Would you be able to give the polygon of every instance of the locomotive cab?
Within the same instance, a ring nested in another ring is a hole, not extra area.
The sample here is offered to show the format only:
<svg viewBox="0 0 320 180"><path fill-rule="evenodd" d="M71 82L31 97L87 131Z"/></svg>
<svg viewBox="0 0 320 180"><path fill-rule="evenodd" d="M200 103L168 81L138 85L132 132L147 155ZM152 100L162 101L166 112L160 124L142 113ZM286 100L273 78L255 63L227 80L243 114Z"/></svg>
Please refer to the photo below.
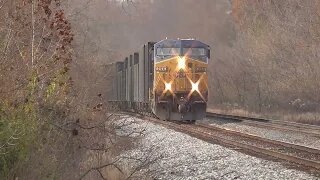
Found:
<svg viewBox="0 0 320 180"><path fill-rule="evenodd" d="M202 120L206 115L206 110L208 98L208 86L207 71L210 54L210 47L207 45L199 41L190 39L183 40L164 40L159 42L154 45L154 80L151 101L153 113L162 120Z"/></svg>

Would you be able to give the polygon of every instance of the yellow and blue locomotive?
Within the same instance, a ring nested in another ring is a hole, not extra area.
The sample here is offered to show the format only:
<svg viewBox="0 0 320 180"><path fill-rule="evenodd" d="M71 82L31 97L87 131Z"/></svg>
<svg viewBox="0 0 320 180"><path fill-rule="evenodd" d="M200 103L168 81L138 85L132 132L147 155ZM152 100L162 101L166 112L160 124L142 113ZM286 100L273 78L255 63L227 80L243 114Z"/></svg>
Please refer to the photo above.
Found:
<svg viewBox="0 0 320 180"><path fill-rule="evenodd" d="M152 108L153 112L161 119L172 120L197 120L205 117L208 98L208 82L207 71L210 54L209 46L196 40L164 40L159 42L154 45L154 66L155 70L154 77L153 96L151 100Z"/></svg>
<svg viewBox="0 0 320 180"><path fill-rule="evenodd" d="M142 112L151 111L159 118L165 120L180 120L191 121L203 119L206 115L206 109L208 98L208 77L207 70L210 57L210 47L200 41L191 39L186 39L170 40L166 39L156 43L152 42L147 43L138 51L126 57L124 61L115 63L115 80L113 85L114 99L112 102L122 109L128 109Z"/></svg>

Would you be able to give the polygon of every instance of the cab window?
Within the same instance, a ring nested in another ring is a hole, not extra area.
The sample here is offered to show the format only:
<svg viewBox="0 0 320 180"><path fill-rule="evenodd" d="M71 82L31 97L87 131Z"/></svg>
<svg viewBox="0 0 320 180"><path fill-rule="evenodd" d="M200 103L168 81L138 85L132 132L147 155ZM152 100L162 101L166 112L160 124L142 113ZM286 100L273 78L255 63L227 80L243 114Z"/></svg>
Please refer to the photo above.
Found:
<svg viewBox="0 0 320 180"><path fill-rule="evenodd" d="M156 51L157 56L176 56L180 54L180 48L157 48L157 53Z"/></svg>
<svg viewBox="0 0 320 180"><path fill-rule="evenodd" d="M194 47L190 48L182 48L183 55L185 56L189 56L195 59L203 62L208 63L209 56L209 52L210 53L208 49L204 48L197 48Z"/></svg>
<svg viewBox="0 0 320 180"><path fill-rule="evenodd" d="M205 48L183 48L183 53L184 55L193 56L205 56L207 55L206 50Z"/></svg>

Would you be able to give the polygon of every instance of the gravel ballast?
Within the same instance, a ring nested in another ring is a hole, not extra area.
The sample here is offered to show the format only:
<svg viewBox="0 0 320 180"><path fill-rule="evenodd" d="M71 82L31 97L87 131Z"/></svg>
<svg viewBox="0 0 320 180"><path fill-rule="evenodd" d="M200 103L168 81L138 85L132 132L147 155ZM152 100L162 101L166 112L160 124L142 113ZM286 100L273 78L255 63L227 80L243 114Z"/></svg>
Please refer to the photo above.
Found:
<svg viewBox="0 0 320 180"><path fill-rule="evenodd" d="M119 157L124 158L120 161L119 165L130 170L136 170L138 175L147 174L149 177L157 179L319 179L316 177L304 172L292 169L288 169L279 163L265 160L250 156L215 144L211 144L185 134L142 120L130 117L123 117L123 121L131 122L135 120L135 123L131 123L119 129L118 133L122 135L127 134L138 136L135 132L139 132L143 131L144 135L139 138L134 149L122 153Z"/></svg>

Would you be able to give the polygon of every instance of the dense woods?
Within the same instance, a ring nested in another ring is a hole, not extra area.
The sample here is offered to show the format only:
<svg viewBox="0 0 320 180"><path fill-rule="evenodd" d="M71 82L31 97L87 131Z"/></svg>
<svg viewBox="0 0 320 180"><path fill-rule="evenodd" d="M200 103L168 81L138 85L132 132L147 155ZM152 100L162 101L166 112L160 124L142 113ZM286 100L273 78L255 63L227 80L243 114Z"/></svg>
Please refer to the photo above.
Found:
<svg viewBox="0 0 320 180"><path fill-rule="evenodd" d="M70 0L66 1L54 0L0 0L0 179L5 178L13 179L15 176L29 174L30 178L41 179L47 178L52 179L65 177L73 173L67 167L79 168L72 165L74 158L85 151L76 150L82 140L71 138L77 135L79 128L74 128L78 122L88 124L96 118L103 119L103 113L98 116L90 111L97 105L99 109L108 99L110 74L107 64L121 60L129 52L136 50L146 41L156 41L166 38L195 38L210 44L212 48L212 58L210 64L210 108L216 110L246 112L272 117L285 118L295 115L297 121L319 124L320 96L320 3L316 0L231 0L205 0L201 1L189 0L180 1L166 0L127 0L123 1L111 0Z"/></svg>
<svg viewBox="0 0 320 180"><path fill-rule="evenodd" d="M215 65L221 67L226 67L225 71L233 72L229 77L224 76L221 70L214 87L221 85L221 89L217 89L219 93L213 99L222 102L237 103L239 107L260 112L286 111L293 112L319 112L319 85L318 80L320 76L318 71L319 67L319 49L320 27L320 7L318 1L301 1L297 0L279 1L261 1L254 0L250 1L234 1L233 8L233 16L235 20L235 26L237 33L237 38L234 44L232 62L234 63L232 67L228 67L221 65Z"/></svg>

